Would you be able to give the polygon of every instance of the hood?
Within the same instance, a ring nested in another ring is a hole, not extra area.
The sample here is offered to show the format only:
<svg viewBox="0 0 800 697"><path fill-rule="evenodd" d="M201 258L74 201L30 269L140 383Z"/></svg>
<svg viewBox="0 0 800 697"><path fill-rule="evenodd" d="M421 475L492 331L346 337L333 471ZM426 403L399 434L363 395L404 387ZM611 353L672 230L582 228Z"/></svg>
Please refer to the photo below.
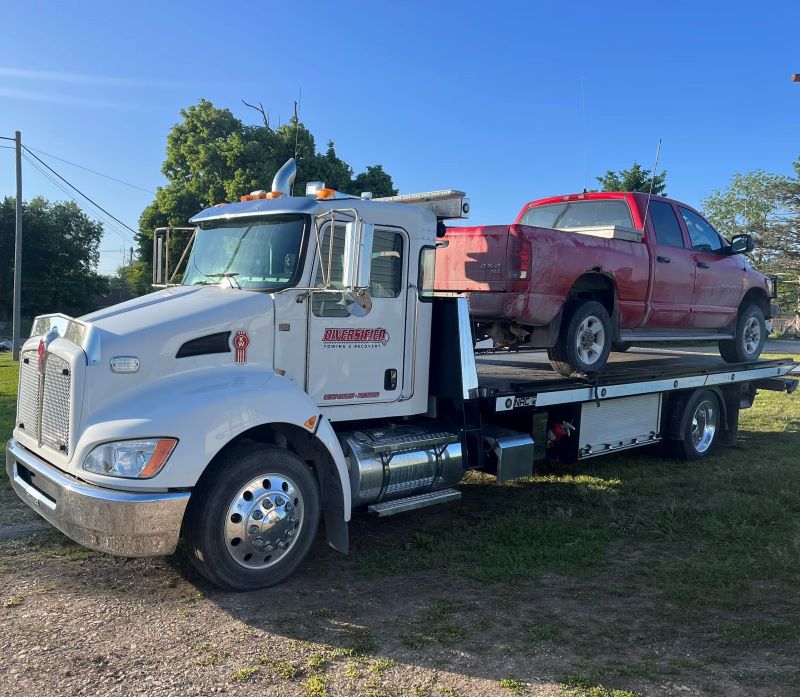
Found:
<svg viewBox="0 0 800 697"><path fill-rule="evenodd" d="M81 322L90 323L97 335L101 353L97 369L87 372L87 388L91 382L94 389L86 391L85 400L91 411L119 395L124 382L127 390L186 372L202 370L217 370L221 367L240 363L272 369L274 312L272 296L264 293L220 286L191 286L169 288L80 317ZM140 370L132 374L112 374L109 361L116 356L134 356L140 360ZM226 333L207 350L178 358L178 351L186 342ZM234 337L241 332L247 336L246 354L238 354L233 344Z"/></svg>

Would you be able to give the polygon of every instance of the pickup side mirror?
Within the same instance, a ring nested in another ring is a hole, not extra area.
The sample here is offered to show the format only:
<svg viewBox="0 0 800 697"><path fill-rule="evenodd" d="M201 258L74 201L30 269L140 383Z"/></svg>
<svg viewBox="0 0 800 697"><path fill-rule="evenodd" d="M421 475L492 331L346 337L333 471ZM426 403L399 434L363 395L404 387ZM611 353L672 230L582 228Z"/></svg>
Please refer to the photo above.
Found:
<svg viewBox="0 0 800 697"><path fill-rule="evenodd" d="M345 225L345 239L343 265L343 286L348 289L368 289L370 284L371 259L374 233L374 224L359 222L350 222Z"/></svg>
<svg viewBox="0 0 800 697"><path fill-rule="evenodd" d="M751 252L754 248L754 241L752 237L749 233L745 233L734 235L731 240L731 254L742 254Z"/></svg>

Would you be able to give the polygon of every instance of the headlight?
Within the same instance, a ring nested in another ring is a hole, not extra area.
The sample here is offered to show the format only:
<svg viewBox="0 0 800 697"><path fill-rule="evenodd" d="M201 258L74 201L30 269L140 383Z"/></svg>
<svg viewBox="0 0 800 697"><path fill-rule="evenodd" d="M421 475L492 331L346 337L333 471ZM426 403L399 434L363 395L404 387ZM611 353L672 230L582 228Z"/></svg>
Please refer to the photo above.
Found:
<svg viewBox="0 0 800 697"><path fill-rule="evenodd" d="M177 443L177 439L164 438L158 439L131 440L106 443L95 447L86 458L83 464L83 469L90 472L112 476L131 478L149 478L155 476L162 468L168 459Z"/></svg>

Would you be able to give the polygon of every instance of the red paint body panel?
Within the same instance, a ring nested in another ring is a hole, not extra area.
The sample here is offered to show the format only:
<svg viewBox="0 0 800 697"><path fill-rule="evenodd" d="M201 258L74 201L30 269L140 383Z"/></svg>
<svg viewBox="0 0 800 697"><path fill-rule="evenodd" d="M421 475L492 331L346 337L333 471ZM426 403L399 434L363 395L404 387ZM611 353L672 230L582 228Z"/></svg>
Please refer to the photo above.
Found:
<svg viewBox="0 0 800 697"><path fill-rule="evenodd" d="M684 247L659 245L650 217L645 221L648 196L640 193L596 192L542 199L525 204L513 225L463 228L449 228L446 235L448 246L437 251L436 286L438 290L469 293L471 315L478 320L504 320L534 327L549 325L559 314L571 289L579 277L587 273L600 273L613 280L621 329L725 329L733 321L743 296L755 286L767 293L766 277L750 268L741 257L692 250L688 231L676 206L690 207L659 196L650 200L669 203L679 221ZM567 231L518 224L529 208L568 201L622 199L628 204L634 227L645 232L640 242L605 238ZM525 273L519 273L521 243L530 245L530 259L524 259Z"/></svg>

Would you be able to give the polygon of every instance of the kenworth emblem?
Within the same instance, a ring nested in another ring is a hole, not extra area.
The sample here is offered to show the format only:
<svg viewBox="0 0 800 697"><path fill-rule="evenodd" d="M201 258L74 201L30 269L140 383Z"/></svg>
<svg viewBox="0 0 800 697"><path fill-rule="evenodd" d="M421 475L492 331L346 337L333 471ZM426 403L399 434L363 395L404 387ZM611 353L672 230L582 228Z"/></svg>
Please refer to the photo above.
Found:
<svg viewBox="0 0 800 697"><path fill-rule="evenodd" d="M239 330L234 334L233 344L235 351L235 362L238 364L244 364L247 360L247 351L250 342L248 334L245 330Z"/></svg>
<svg viewBox="0 0 800 697"><path fill-rule="evenodd" d="M38 365L38 372L42 373L44 370L44 363L46 351L53 340L59 336L57 327L53 327L47 332L44 335L40 340L37 351Z"/></svg>

